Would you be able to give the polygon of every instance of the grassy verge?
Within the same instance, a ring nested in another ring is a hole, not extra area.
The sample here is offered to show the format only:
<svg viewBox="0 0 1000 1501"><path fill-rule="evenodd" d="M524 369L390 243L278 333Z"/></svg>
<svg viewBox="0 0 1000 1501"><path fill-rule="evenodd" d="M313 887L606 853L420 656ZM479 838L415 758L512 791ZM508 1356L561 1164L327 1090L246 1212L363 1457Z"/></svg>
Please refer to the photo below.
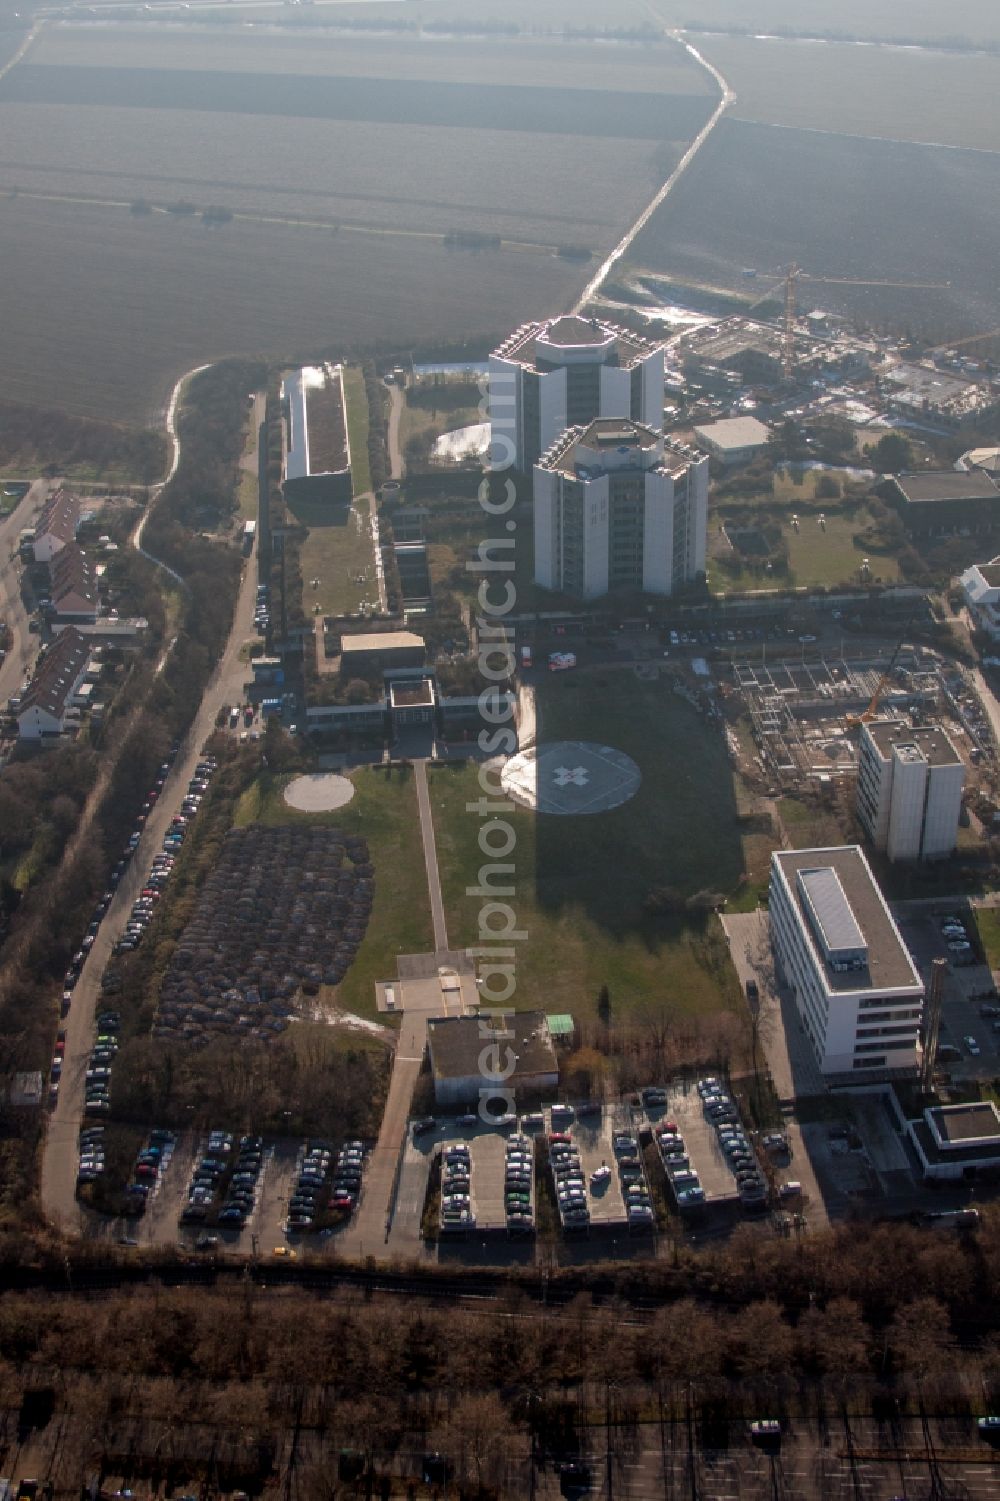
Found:
<svg viewBox="0 0 1000 1501"><path fill-rule="evenodd" d="M992 969L1000 968L1000 908L974 908L973 910L979 936L980 944L988 963Z"/></svg>
<svg viewBox="0 0 1000 1501"><path fill-rule="evenodd" d="M711 1012L736 1001L736 987L717 922L689 917L683 910L684 899L707 889L724 895L740 888L744 867L732 782L722 735L664 686L601 673L564 676L540 685L539 720L546 739L612 740L639 764L644 781L632 801L611 812L576 818L534 814L519 806L507 815L516 835L513 909L527 938L518 945L515 1005L594 1016L601 984L609 986L613 1007L622 1013ZM476 766L433 769L430 785L450 941L454 944L475 944L482 898L467 895L484 860L478 843L481 820L465 806L482 795ZM653 913L646 899L667 889L671 899Z"/></svg>
<svg viewBox="0 0 1000 1501"><path fill-rule="evenodd" d="M314 820L366 837L375 869L375 898L370 921L355 962L339 987L322 988L320 998L368 1019L375 1017L374 982L394 976L396 954L425 952L433 948L433 934L420 840L415 788L412 771L361 768L349 774L357 790L351 804L334 812L308 815L289 808L282 795L286 779L262 774L239 802L234 821L238 826L256 821L271 825Z"/></svg>
<svg viewBox="0 0 1000 1501"><path fill-rule="evenodd" d="M239 513L243 520L258 520L258 455L257 426L253 409L251 409L243 455L241 461L238 495Z"/></svg>
<svg viewBox="0 0 1000 1501"><path fill-rule="evenodd" d="M371 478L368 455L369 414L363 374L357 366L349 366L344 369L343 379L347 414L347 423L352 473L353 492L355 497L368 493L371 489Z"/></svg>

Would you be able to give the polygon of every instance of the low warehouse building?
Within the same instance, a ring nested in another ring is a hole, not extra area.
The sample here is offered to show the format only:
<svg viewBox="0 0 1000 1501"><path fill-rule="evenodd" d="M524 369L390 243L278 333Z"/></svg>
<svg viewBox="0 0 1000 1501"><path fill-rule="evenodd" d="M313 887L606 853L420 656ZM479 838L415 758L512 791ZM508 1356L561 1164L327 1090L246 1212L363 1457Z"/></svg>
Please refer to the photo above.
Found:
<svg viewBox="0 0 1000 1501"><path fill-rule="evenodd" d="M544 1013L538 1012L508 1013L493 1031L487 1021L476 1016L436 1018L428 1021L428 1040L436 1103L447 1108L475 1107L483 1100L510 1095L535 1100L557 1089L560 1069Z"/></svg>
<svg viewBox="0 0 1000 1501"><path fill-rule="evenodd" d="M1000 489L983 469L965 471L954 470L899 474L888 479L880 488L880 494L896 507L907 530L915 536L939 535L960 530L988 533L1000 520Z"/></svg>
<svg viewBox="0 0 1000 1501"><path fill-rule="evenodd" d="M766 425L754 417L747 416L722 420L694 428L694 434L699 444L714 458L726 465L748 462L767 450L770 432Z"/></svg>
<svg viewBox="0 0 1000 1501"><path fill-rule="evenodd" d="M342 636L340 652L340 674L349 676L353 673L380 672L387 669L407 667L424 667L426 658L424 638L412 632L403 630Z"/></svg>

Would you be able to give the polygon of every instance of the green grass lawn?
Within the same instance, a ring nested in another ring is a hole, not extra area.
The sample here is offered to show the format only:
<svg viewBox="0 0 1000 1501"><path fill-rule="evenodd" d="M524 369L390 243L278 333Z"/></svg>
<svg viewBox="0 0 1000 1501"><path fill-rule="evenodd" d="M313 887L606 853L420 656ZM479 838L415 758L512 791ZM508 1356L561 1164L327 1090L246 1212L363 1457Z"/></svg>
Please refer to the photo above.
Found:
<svg viewBox="0 0 1000 1501"><path fill-rule="evenodd" d="M258 520L258 448L256 423L252 414L248 422L243 456L242 456L238 494L240 514L243 520Z"/></svg>
<svg viewBox="0 0 1000 1501"><path fill-rule="evenodd" d="M980 940L989 965L992 969L1000 968L1000 908L973 908Z"/></svg>
<svg viewBox="0 0 1000 1501"><path fill-rule="evenodd" d="M308 617L316 614L316 604L323 614L336 615L356 612L365 600L377 608L379 601L368 502L334 506L327 502L312 502L297 498L287 502L289 511L309 531L300 552L303 583L303 610Z"/></svg>
<svg viewBox="0 0 1000 1501"><path fill-rule="evenodd" d="M709 523L709 587L720 592L802 586L831 586L859 582L862 559L869 557L872 577L895 583L899 576L898 560L869 543L858 544L855 539L873 520L863 497L853 500L816 497L820 472L780 470L774 476L774 493L743 497L719 497L713 505ZM734 570L733 565L739 558L720 529L723 522L731 529L753 528L760 521L778 529L788 552L789 573L766 575L746 565ZM798 517L797 529L791 522L792 514Z"/></svg>
<svg viewBox="0 0 1000 1501"><path fill-rule="evenodd" d="M336 826L345 832L366 837L375 871L375 898L368 929L354 963L339 987L323 988L321 998L368 1019L376 1016L374 982L395 976L397 954L427 952L434 944L412 771L360 768L349 773L357 792L348 806L330 813L309 815L291 809L282 798L287 777L261 776L239 802L234 821L238 826L258 821L270 825L310 821Z"/></svg>
<svg viewBox="0 0 1000 1501"><path fill-rule="evenodd" d="M353 491L355 498L371 491L371 478L368 455L369 413L363 373L358 366L345 366L343 374Z"/></svg>
<svg viewBox="0 0 1000 1501"><path fill-rule="evenodd" d="M608 983L613 1003L634 1013L714 1011L737 1000L736 986L718 924L649 916L643 905L652 888L672 886L686 897L704 888L724 893L738 889L744 865L732 781L722 736L662 684L649 684L615 673L589 673L546 680L539 687L539 718L544 739L573 738L609 742L634 757L644 775L637 797L615 811L577 819L535 814L518 807L507 816L516 831L514 898L508 899L528 939L518 946L516 1006L592 1015L600 985ZM451 944L475 944L481 898L468 896L483 860L478 843L480 818L465 807L481 795L476 766L431 769L430 787Z"/></svg>

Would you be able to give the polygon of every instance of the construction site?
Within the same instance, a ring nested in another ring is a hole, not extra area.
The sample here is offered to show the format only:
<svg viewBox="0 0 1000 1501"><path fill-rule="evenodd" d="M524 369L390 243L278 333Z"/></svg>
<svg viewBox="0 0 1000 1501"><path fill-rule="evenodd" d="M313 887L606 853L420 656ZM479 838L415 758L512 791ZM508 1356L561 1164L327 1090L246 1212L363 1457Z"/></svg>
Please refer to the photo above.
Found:
<svg viewBox="0 0 1000 1501"><path fill-rule="evenodd" d="M786 789L811 780L824 783L857 773L858 727L878 717L897 716L913 727L939 725L945 729L969 770L993 764L996 749L990 726L970 675L927 648L900 642L888 660L859 661L821 655L812 660L788 661L733 661L731 678L720 685L724 702L736 695L741 701L752 744L753 765L742 768ZM747 745L731 734L730 745L742 761Z"/></svg>

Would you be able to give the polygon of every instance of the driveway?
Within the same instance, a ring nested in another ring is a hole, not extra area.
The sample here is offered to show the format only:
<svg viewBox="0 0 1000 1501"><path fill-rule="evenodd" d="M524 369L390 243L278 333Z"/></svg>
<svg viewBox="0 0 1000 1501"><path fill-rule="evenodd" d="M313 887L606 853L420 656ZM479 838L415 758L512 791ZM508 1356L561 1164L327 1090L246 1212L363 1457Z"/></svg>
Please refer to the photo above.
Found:
<svg viewBox="0 0 1000 1501"><path fill-rule="evenodd" d="M178 812L203 746L213 731L221 705L241 700L248 671L239 654L250 634L256 593L256 563L251 559L245 565L231 632L219 665L208 683L199 710L143 830L140 843L121 880L75 988L70 1012L65 1021L66 1039L64 1066L57 1103L50 1117L42 1159L41 1194L45 1214L69 1233L84 1233L90 1220L76 1201L77 1141L83 1114L87 1060L92 1047L101 976L122 931L173 816Z"/></svg>
<svg viewBox="0 0 1000 1501"><path fill-rule="evenodd" d="M779 1101L792 1102L798 1097L825 1094L826 1087L810 1043L803 1028L791 993L777 983L771 953L766 910L758 909L755 913L727 915L721 919L729 943L730 953L744 992L748 980L756 980L760 997L759 1040Z"/></svg>

